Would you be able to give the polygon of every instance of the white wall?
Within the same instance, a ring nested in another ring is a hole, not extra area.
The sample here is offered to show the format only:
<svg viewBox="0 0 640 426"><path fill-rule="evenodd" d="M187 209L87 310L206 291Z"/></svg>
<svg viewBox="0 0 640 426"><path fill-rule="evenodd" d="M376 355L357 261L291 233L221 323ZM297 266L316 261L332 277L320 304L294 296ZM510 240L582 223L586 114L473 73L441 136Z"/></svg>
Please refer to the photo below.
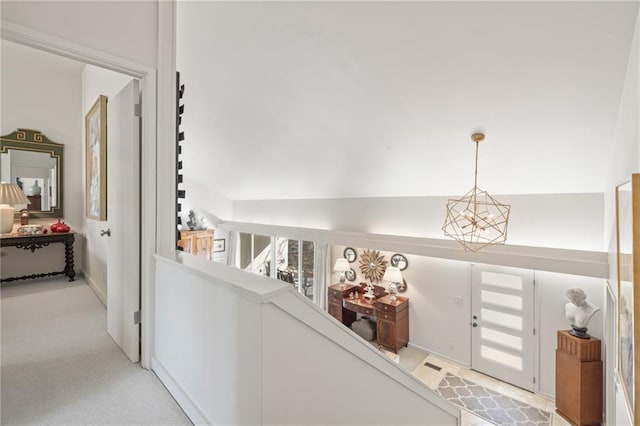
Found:
<svg viewBox="0 0 640 426"><path fill-rule="evenodd" d="M280 425L331 424L456 424L458 411L410 375L388 360L369 344L358 338L293 290L289 285L262 276L249 274L189 255L183 255L178 258L184 265L158 257L156 275L156 341L153 368L195 424L276 424Z"/></svg>
<svg viewBox="0 0 640 426"><path fill-rule="evenodd" d="M445 239L441 229L446 213L447 197L398 197L391 198L243 201L233 201L233 213L234 221L383 234ZM546 195L495 195L500 202L511 204L507 243L510 244L597 251L603 251L603 194L550 194ZM347 184L361 184L358 180Z"/></svg>
<svg viewBox="0 0 640 426"><path fill-rule="evenodd" d="M632 173L640 172L640 128L640 31L640 13L639 13L633 38L621 102L609 160L609 180L605 197L605 243L609 251L610 279L616 298L617 296L617 286L615 233L615 205L614 190L616 185L629 180ZM613 391L613 382L610 377L614 370L610 367L607 372L607 410L613 410L616 414L607 413L607 424L632 424L627 414L622 394L619 390ZM615 365L615 360L608 360L608 365ZM612 401L614 394L616 400Z"/></svg>
<svg viewBox="0 0 640 426"><path fill-rule="evenodd" d="M2 40L1 60L2 64L1 82L1 115L0 124L1 134L8 134L19 128L28 128L40 131L55 142L64 144L64 220L70 225L72 230L82 233L82 177L81 98L80 75L83 65L26 47ZM33 253L21 249L9 248L3 250L10 254L2 259L2 277L48 272L64 269L64 246L59 243ZM74 246L76 273L82 268L82 240L79 235ZM57 221L53 219L32 219L29 223L40 223L47 226Z"/></svg>
<svg viewBox="0 0 640 426"><path fill-rule="evenodd" d="M407 291L401 295L409 298L410 328L410 345L444 357L466 366L471 367L471 263L467 262L432 258L412 255L406 255L409 267L401 273L407 284ZM549 272L535 271L535 279L538 289L536 295L536 313L539 344L539 361L536 375L538 379L538 392L554 397L555 393L555 352L557 340L557 331L571 328L565 317L564 307L568 300L565 295L567 289L577 287L584 289L590 301L602 309L605 281L601 279ZM593 318L589 326L589 334L602 340L604 314L600 311ZM354 247L359 255L356 261L350 264L357 274L354 283L367 282L359 270L358 263L363 249ZM336 258L343 257L344 246L335 245L330 252L330 265L334 264ZM380 251L387 261L392 257L392 252ZM337 273L332 273L331 282L335 283L338 279ZM376 284L386 286L386 282Z"/></svg>
<svg viewBox="0 0 640 426"><path fill-rule="evenodd" d="M103 303L106 304L107 286L107 237L100 237L100 230L109 228L109 222L100 221L87 218L85 212L85 206L83 201L82 208L83 227L85 231L85 247L83 268L85 273L85 277ZM115 96L132 78L128 76L93 66L87 64L81 76L82 98L82 114L78 119L81 124L82 133L84 136L84 118L100 95L105 95L109 98ZM82 200L85 200L85 171L84 166L85 160L84 155L81 162L82 166L81 188ZM117 140L110 140L107 135L108 143L117 143ZM107 112L109 107L107 102Z"/></svg>
<svg viewBox="0 0 640 426"><path fill-rule="evenodd" d="M126 59L155 68L157 63L158 1L154 0L130 1L92 1L88 2L68 1L32 1L10 0L0 3L2 20L21 25L48 34L77 43Z"/></svg>

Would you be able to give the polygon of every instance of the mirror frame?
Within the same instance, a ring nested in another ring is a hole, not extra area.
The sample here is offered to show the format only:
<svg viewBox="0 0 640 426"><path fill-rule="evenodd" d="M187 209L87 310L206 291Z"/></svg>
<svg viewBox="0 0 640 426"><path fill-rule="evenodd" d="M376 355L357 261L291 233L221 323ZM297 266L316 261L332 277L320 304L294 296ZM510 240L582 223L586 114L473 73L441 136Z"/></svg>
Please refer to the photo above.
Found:
<svg viewBox="0 0 640 426"><path fill-rule="evenodd" d="M64 145L54 142L49 139L39 131L35 130L18 128L16 131L4 136L0 136L0 154L7 153L8 149L14 149L26 151L40 152L48 154L56 160L57 170L57 194L58 206L53 207L51 211L39 211L29 210L30 217L41 218L49 217L58 218L63 218L63 159ZM19 218L21 212L17 211L14 214L14 218Z"/></svg>

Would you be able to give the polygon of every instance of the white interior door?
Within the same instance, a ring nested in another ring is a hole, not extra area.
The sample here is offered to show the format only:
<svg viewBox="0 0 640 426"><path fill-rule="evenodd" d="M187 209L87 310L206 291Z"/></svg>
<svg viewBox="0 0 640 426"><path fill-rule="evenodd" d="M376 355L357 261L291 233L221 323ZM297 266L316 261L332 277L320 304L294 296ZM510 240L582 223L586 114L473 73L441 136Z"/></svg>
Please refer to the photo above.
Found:
<svg viewBox="0 0 640 426"><path fill-rule="evenodd" d="M107 216L110 232L108 243L107 274L108 302L107 307L108 315L107 328L108 332L133 363L139 361L139 326L134 319L134 315L140 308L140 196L139 183L140 128L139 117L135 117L135 105L139 103L139 89L137 80L133 80L114 97L108 100L107 127L107 175L108 180L107 197Z"/></svg>
<svg viewBox="0 0 640 426"><path fill-rule="evenodd" d="M533 271L480 265L472 265L472 365L473 369L530 391L534 390L535 341L534 336L534 284Z"/></svg>

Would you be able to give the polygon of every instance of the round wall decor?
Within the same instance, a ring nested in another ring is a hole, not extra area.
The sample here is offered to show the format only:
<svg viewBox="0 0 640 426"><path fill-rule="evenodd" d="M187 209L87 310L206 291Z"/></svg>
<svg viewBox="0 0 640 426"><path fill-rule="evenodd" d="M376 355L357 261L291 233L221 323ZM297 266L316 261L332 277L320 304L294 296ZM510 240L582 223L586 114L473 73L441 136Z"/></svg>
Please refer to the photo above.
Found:
<svg viewBox="0 0 640 426"><path fill-rule="evenodd" d="M343 255L345 259L346 258L349 263L353 263L356 259L357 258L357 254L356 250L350 247L345 248Z"/></svg>
<svg viewBox="0 0 640 426"><path fill-rule="evenodd" d="M398 253L391 255L391 259L390 261L391 265L397 267L400 271L404 271L408 267L408 263L407 258L402 254Z"/></svg>
<svg viewBox="0 0 640 426"><path fill-rule="evenodd" d="M359 266L361 271L366 278L373 282L377 282L381 280L384 275L388 262L384 258L378 250L364 250L364 253L360 256Z"/></svg>

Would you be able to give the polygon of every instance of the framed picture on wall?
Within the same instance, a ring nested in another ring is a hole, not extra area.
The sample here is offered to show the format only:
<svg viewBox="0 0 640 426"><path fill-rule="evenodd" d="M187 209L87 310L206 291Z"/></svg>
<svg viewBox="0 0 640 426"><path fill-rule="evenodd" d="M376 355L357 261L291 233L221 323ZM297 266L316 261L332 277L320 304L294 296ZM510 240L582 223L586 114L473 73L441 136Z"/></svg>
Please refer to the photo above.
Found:
<svg viewBox="0 0 640 426"><path fill-rule="evenodd" d="M635 349L635 331L638 327L635 313L640 307L640 292L635 289L636 283L640 283L640 174L633 174L631 180L616 187L616 220L617 254L618 296L618 313L617 372L632 423L635 423L638 407L638 355Z"/></svg>
<svg viewBox="0 0 640 426"><path fill-rule="evenodd" d="M225 245L226 239L214 239L213 247L214 249L214 253L223 252L226 250Z"/></svg>
<svg viewBox="0 0 640 426"><path fill-rule="evenodd" d="M86 160L86 217L101 221L107 221L107 127L107 97L101 94L85 117L85 138Z"/></svg>

